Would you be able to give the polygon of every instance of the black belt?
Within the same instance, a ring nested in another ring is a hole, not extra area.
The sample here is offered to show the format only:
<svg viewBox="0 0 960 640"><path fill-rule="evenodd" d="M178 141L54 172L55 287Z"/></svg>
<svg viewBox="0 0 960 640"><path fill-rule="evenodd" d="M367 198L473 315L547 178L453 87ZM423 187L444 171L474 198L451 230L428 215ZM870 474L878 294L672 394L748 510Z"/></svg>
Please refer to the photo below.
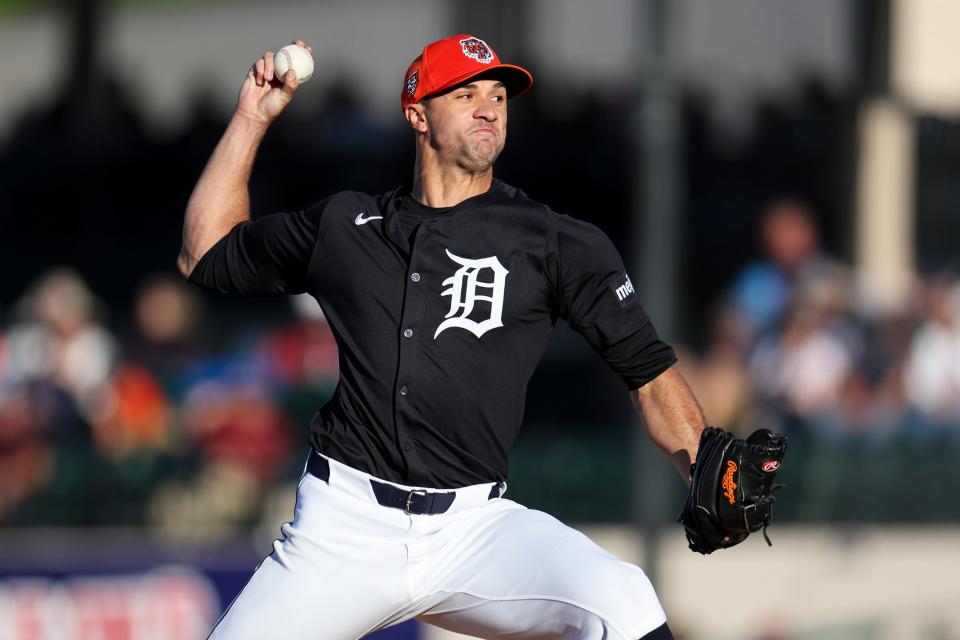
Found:
<svg viewBox="0 0 960 640"><path fill-rule="evenodd" d="M418 489L410 490L404 490L389 484L370 479L371 486L378 503L383 506L401 509L407 513L417 515L429 515L442 514L450 508L456 497L456 492L430 492ZM312 475L326 482L329 481L329 460L312 450L308 457L307 471ZM489 499L498 498L501 493L501 483L496 483L491 489Z"/></svg>

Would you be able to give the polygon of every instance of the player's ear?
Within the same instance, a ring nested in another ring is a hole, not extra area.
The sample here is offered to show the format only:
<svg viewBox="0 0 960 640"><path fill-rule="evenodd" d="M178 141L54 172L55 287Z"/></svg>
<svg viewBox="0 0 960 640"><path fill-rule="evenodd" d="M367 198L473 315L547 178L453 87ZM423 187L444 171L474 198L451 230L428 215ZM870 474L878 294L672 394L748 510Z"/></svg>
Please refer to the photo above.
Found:
<svg viewBox="0 0 960 640"><path fill-rule="evenodd" d="M422 103L416 103L407 106L405 110L405 116L412 129L419 133L426 133L427 129L427 125L425 111L424 107Z"/></svg>

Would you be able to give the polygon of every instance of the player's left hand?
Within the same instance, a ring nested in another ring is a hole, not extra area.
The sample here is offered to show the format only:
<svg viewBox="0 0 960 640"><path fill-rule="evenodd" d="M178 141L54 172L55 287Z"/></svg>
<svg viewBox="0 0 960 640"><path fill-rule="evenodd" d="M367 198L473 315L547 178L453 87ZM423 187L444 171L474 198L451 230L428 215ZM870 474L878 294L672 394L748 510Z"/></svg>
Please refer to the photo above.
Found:
<svg viewBox="0 0 960 640"><path fill-rule="evenodd" d="M766 429L757 430L745 441L722 429L709 427L702 433L696 460L692 468L692 479L687 499L679 520L684 526L690 549L705 554L739 544L752 532L763 529L765 538L770 545L766 532L772 516L773 492L782 485L773 485L774 479L786 452L787 439Z"/></svg>

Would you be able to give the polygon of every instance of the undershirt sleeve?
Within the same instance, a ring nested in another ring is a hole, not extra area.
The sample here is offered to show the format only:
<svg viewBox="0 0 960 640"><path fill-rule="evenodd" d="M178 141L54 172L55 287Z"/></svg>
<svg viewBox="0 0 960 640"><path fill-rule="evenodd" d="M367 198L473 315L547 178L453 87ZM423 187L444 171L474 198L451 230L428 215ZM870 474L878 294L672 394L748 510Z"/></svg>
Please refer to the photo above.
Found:
<svg viewBox="0 0 960 640"><path fill-rule="evenodd" d="M202 256L189 277L189 282L206 289L248 296L262 296L303 293L306 289L309 264L319 231L320 220L329 200L329 198L299 212L273 214L238 224Z"/></svg>
<svg viewBox="0 0 960 640"><path fill-rule="evenodd" d="M564 215L554 215L556 224L548 239L547 256L547 276L551 281L554 311L583 336L606 363L623 381L629 389L639 388L677 362L672 347L660 340L653 325L638 299L621 257L609 237L594 225Z"/></svg>

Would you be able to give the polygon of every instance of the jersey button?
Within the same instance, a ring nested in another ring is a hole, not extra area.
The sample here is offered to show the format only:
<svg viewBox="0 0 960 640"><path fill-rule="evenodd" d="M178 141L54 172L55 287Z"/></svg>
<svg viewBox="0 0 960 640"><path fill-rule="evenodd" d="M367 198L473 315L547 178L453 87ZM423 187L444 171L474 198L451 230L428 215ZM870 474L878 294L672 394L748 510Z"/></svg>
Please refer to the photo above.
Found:
<svg viewBox="0 0 960 640"><path fill-rule="evenodd" d="M421 275L417 272L413 272L410 277L413 282L419 282L421 279Z"/></svg>
<svg viewBox="0 0 960 640"><path fill-rule="evenodd" d="M413 330L408 328L403 331L403 336L406 338L411 338L413 335Z"/></svg>
<svg viewBox="0 0 960 640"><path fill-rule="evenodd" d="M411 445L409 442L405 442L403 446L404 451L408 451L411 449Z"/></svg>
<svg viewBox="0 0 960 640"><path fill-rule="evenodd" d="M402 396L406 396L408 393L408 388L406 385L402 385L399 389L399 391Z"/></svg>

